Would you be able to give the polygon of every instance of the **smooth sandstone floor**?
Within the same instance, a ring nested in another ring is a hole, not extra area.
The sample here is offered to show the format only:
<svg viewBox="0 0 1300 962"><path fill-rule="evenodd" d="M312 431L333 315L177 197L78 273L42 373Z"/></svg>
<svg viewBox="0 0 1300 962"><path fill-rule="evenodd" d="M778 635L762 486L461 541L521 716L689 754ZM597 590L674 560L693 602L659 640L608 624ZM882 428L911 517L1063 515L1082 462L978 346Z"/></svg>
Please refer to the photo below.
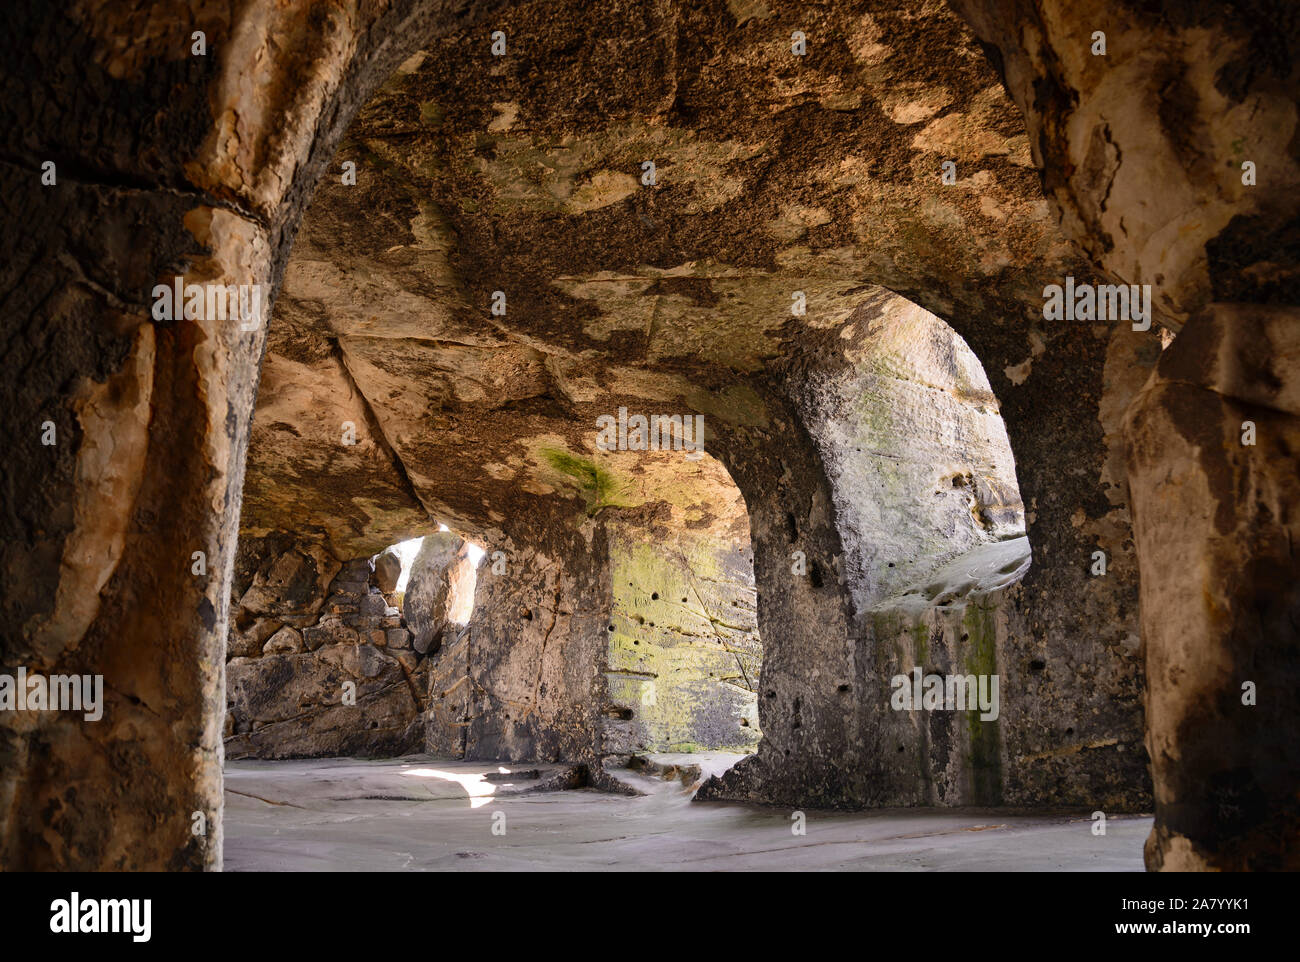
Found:
<svg viewBox="0 0 1300 962"><path fill-rule="evenodd" d="M682 782L628 773L619 777L650 794L636 798L588 790L535 791L541 781L562 774L565 766L451 761L414 756L388 760L329 759L227 762L224 825L224 866L227 871L473 871L518 870L602 871L833 870L870 871L1143 871L1142 849L1153 820L1147 816L1110 817L1105 835L1094 835L1090 818L959 810L895 810L860 813L804 811L806 835L793 834L791 811L725 803L694 803ZM720 766L717 760L702 759L710 770Z"/></svg>

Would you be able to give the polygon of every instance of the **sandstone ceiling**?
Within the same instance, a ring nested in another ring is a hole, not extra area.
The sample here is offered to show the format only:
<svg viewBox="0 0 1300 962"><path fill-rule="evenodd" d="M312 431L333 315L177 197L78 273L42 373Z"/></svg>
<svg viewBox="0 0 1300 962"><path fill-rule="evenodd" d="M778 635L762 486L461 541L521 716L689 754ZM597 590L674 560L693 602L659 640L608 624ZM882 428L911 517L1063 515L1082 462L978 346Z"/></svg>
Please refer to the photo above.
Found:
<svg viewBox="0 0 1300 962"><path fill-rule="evenodd" d="M585 5L432 0L230 4L116 1L11 5L0 65L4 234L4 442L12 468L0 489L0 602L4 667L105 677L105 725L50 711L0 718L0 863L21 868L219 868L224 674L236 548L261 531L329 538L316 573L443 519L465 535L504 544L511 572L487 583L474 641L486 703L483 752L591 759L608 715L610 635L626 640L659 582L622 574L662 555L656 530L741 531L740 492L751 538L722 567L752 568L763 651L759 751L714 787L714 796L804 806L930 804L938 798L1155 811L1150 868L1294 868L1300 732L1294 697L1300 612L1296 311L1300 256L1300 11L1285 0L966 0L805 5L767 0ZM994 729L936 732L889 709L886 679L936 658L1002 677L1007 701ZM1003 439L1013 445L1033 568L989 604L947 610L948 578L900 570L900 553L944 570L946 551L974 548L999 574L1019 571L989 546L1017 528L1018 496L996 469ZM711 460L596 454L594 420L623 406L647 413L705 415ZM212 316L157 318L149 310L152 285L179 276L197 283L265 285L277 293L269 339ZM1067 278L1150 286L1158 329L1044 319L1042 290ZM878 604L915 589L933 605L914 621ZM952 326L981 363L974 367L920 316L923 308ZM210 814L211 837L193 835L192 812ZM492 56L491 31L507 36L507 56Z"/></svg>
<svg viewBox="0 0 1300 962"><path fill-rule="evenodd" d="M1066 274L1072 254L1055 229L1031 162L1022 120L966 27L941 3L871 14L864 3L800 12L797 24L816 56L792 54L790 13L774 14L761 3L731 3L728 16L671 3L619 4L593 21L580 5L524 4L494 18L507 37L509 56L494 57L481 31L450 36L409 58L357 117L303 221L275 308L251 441L242 525L246 531L324 530L341 556L376 550L439 519L489 539L512 517L557 494L591 513L607 503L703 525L730 482L713 459L595 452L595 419L622 406L647 413L704 413L710 438L731 428L769 429L770 375L808 354L860 352L847 366L870 366L870 319L912 308L885 286L944 316L980 350L996 341L1009 363L1030 355L1032 317L1015 299L1038 303L1043 279ZM340 444L344 421L356 424L357 445ZM505 316L491 313L494 290L506 294ZM942 183L943 162L956 163L956 184ZM655 163L655 185L642 184L644 161ZM806 314L792 313L794 292L805 293ZM356 164L355 184L343 183L346 162Z"/></svg>

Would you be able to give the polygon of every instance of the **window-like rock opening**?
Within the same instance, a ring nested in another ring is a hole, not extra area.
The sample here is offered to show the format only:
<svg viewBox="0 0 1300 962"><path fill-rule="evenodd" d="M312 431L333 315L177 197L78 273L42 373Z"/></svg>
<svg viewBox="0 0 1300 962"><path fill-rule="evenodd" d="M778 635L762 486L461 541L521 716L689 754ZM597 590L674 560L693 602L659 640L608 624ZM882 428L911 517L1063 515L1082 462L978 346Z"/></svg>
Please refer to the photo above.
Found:
<svg viewBox="0 0 1300 962"><path fill-rule="evenodd" d="M889 698L889 711L883 714L887 744L911 743L926 803L1000 803L1002 799L999 710L954 695L971 679L994 701L1007 666L999 664L998 641L1013 633L1005 609L1009 589L1029 571L1031 555L1012 451L998 403L981 363L963 339L941 319L895 295L879 292L862 309L871 317L848 353L853 372L824 382L826 419L815 426L838 492L837 502L855 596L864 603L877 654L870 699ZM954 697L934 711L914 702L919 678L953 687Z"/></svg>
<svg viewBox="0 0 1300 962"><path fill-rule="evenodd" d="M746 486L755 516L758 593L768 662L761 720L765 736L754 756L703 787L703 796L766 800L797 795L833 806L870 798L881 804L1000 803L1005 728L994 714L974 725L967 705L934 714L891 702L896 681L916 671L985 679L1020 671L1006 652L1028 634L1022 621L1010 621L1006 599L1029 565L1029 552L1013 457L998 403L976 355L946 323L898 295L871 289L835 332L787 362L785 386L771 406L779 430L738 432L727 461ZM1010 741L1019 752L1033 733L1025 727Z"/></svg>
<svg viewBox="0 0 1300 962"><path fill-rule="evenodd" d="M962 338L943 320L898 295L878 289L869 294L842 335L847 341L842 355L810 373L802 389L809 409L806 418L834 489L840 528L846 543L846 568L856 599L863 608L892 604L895 597L923 598L928 604L947 605L965 593L1006 584L1008 576L1000 570L1020 558L1010 574L1023 575L1029 552L1013 454L998 403L980 361ZM945 569L972 554L967 578ZM953 584L937 578L942 568Z"/></svg>
<svg viewBox="0 0 1300 962"><path fill-rule="evenodd" d="M376 571L382 566L393 572L392 585L393 603L399 608L403 606L407 589L425 541L425 535L395 543L375 557ZM464 553L469 561L469 573L465 586L456 592L454 604L448 613L448 621L461 626L468 624L473 608L475 573L485 553L482 547L470 541L464 541ZM445 525L439 525L439 534L447 533L450 529Z"/></svg>
<svg viewBox="0 0 1300 962"><path fill-rule="evenodd" d="M999 406L980 361L957 333L936 316L894 297L890 306L890 324L871 334L861 347L869 354L871 370L865 392L871 403L871 414L860 423L860 439L882 489L892 493L882 506L880 518L892 521L875 557L892 556L877 579L875 610L960 606L965 600L985 598L1019 580L1030 567L1030 551L1011 447Z"/></svg>

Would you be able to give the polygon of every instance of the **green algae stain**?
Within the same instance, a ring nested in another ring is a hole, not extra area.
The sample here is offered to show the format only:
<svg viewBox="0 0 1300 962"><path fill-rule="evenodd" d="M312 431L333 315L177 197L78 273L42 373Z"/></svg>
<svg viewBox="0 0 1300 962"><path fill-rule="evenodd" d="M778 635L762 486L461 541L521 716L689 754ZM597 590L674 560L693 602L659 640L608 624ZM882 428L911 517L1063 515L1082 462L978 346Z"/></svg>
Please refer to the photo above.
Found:
<svg viewBox="0 0 1300 962"><path fill-rule="evenodd" d="M902 613L890 610L876 610L871 613L876 664L877 669L882 670L891 660L899 672L905 671L906 657L900 640L905 628Z"/></svg>
<svg viewBox="0 0 1300 962"><path fill-rule="evenodd" d="M972 776L972 786L975 804L999 805L1002 801L1002 780L999 725L998 721L981 721L979 710L967 712L968 727L970 738L970 761ZM968 637L966 657L966 671L971 674L992 676L997 673L995 609L973 604L967 606L962 619L962 626Z"/></svg>
<svg viewBox="0 0 1300 962"><path fill-rule="evenodd" d="M919 617L912 627L916 664L923 667L928 660L928 645L930 630L924 619Z"/></svg>
<svg viewBox="0 0 1300 962"><path fill-rule="evenodd" d="M625 507L630 505L624 498L625 485L611 472L587 458L579 457L561 449L545 448L539 452L551 467L575 483L586 502L586 515L593 518L606 507Z"/></svg>
<svg viewBox="0 0 1300 962"><path fill-rule="evenodd" d="M729 625L738 620L707 587L727 578L722 562L710 545L690 538L664 543L614 536L610 546L613 605L607 667L611 697L616 705L632 710L633 730L641 750L682 752L715 751L753 752L761 735L757 727L757 696L754 691L761 669L761 650L756 650L757 638L747 642L743 634L754 626ZM752 719L747 727L741 719Z"/></svg>

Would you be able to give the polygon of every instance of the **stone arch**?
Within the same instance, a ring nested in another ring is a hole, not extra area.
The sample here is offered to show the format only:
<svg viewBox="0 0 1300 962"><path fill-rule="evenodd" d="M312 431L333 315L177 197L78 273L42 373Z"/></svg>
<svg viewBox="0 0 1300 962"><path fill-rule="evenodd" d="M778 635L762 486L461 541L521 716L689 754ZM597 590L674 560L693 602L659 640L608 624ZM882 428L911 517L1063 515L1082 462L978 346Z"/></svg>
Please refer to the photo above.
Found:
<svg viewBox="0 0 1300 962"><path fill-rule="evenodd" d="M1038 559L1015 601L1040 661L1067 660L1074 639L1089 637L1082 672L1124 677L1126 707L1141 681L1128 650L1136 636L1136 565L1141 562L1158 822L1149 853L1152 867L1235 867L1294 863L1268 839L1294 839L1294 709L1231 716L1231 752L1215 748L1220 718L1237 697L1235 670L1191 690L1162 670L1183 644L1159 612L1190 600L1196 651L1286 662L1291 599L1252 622L1262 575L1215 584L1230 618L1212 617L1158 553L1244 551L1254 572L1291 569L1291 530L1276 511L1257 513L1228 494L1224 471L1288 505L1293 404L1286 370L1264 394L1253 393L1259 366L1226 329L1235 318L1285 358L1292 285L1269 251L1293 257L1294 189L1243 194L1191 137L1145 138L1169 117L1203 121L1215 103L1262 117L1251 135L1276 188L1296 185L1285 135L1293 126L1293 26L1265 38L1215 12L1201 25L1125 7L1114 73L1096 70L1079 48L1092 6L1045 18L1032 3L957 3L997 60L1022 119L959 17L939 8L910 23L883 9L854 23L833 9L831 28L857 38L840 59L847 81L814 67L797 93L817 101L817 116L797 130L783 128L790 70L759 55L774 26L761 24L722 48L732 75L762 95L749 101L675 66L735 23L713 24L698 10L656 7L650 36L666 40L627 68L658 118L720 117L701 140L665 134L673 165L697 194L656 205L635 194L633 229L607 209L628 182L594 168L567 192L526 190L523 200L595 216L582 227L593 237L630 236L613 278L580 277L534 301L520 338L564 351L517 352L521 368L580 402L570 361L597 341L665 363L669 376L627 378L628 395L676 404L704 386L692 409L714 412L739 380L765 404L772 437L743 421L717 443L730 471L798 506L826 595L837 593L824 575L842 553L826 471L799 425L805 413L775 385L768 363L803 332L781 330L795 277L828 327L845 318L862 283L886 285L950 322L981 359L1002 402ZM220 834L190 835L192 811L219 812L220 658L248 431L263 340L206 322L151 324L147 292L161 277L278 287L299 217L359 104L411 53L479 16L411 2L344 15L260 10L204 21L212 56L187 57L189 23L124 13L92 23L24 7L13 20L3 122L15 147L0 173L17 218L36 229L8 242L6 329L28 383L5 382L5 441L32 469L29 485L4 491L4 663L105 674L112 726L89 730L59 718L0 730L0 858L15 868L219 868ZM1170 352L1123 329L1041 324L1041 290L1065 276L1169 283L1156 302L1170 332L1187 322ZM1103 737L1058 757L1060 719L1043 719L1041 770L1066 793L1082 773L1122 805L1141 797L1141 761ZM1199 403L1221 426L1255 414L1272 429L1269 461L1251 451L1193 460L1207 444L1174 415ZM1169 179L1180 203L1215 214L1161 263L1157 228L1137 208ZM852 606L773 587L769 620L801 633L800 613L823 612L832 638L857 638ZM1215 529L1190 529L1160 506L1156 484L1171 464L1186 464L1191 509L1230 515ZM561 122L579 117L601 75L570 59L546 89ZM831 745L864 739L863 727L812 694L799 703ZM93 93L100 142L87 147L84 107L50 91L33 97L31 78L58 75ZM890 54L884 36L916 48L955 50L946 86ZM1213 814L1240 790L1240 757L1267 776L1243 818L1221 831ZM784 516L752 506L756 566L776 569ZM1141 101L1138 121L1103 122L1110 89L1170 91ZM845 785L808 779L806 798L869 800L889 779ZM766 194L745 211L729 207L733 167L751 163ZM726 228L747 240L699 270L682 268ZM537 120L536 102L488 119L488 89L471 110L506 135L517 118ZM665 227L691 204L704 211L687 251ZM705 328L691 311L748 295L748 308ZM842 644L808 639L828 673L850 668ZM547 329L556 309L585 312L581 337ZM847 177L860 191L822 205L798 202ZM685 346L650 337L665 304ZM747 109L768 118L752 145L735 135ZM941 195L936 167L955 155L959 190ZM1124 484L1121 414L1149 374L1128 419L1129 485ZM1116 578L1090 579L1085 560L1100 546ZM59 190L40 187L37 171L51 157L62 171ZM1215 76L1195 69L1205 43L1218 38ZM566 552L590 546L582 527L563 529ZM1006 783L1003 798L1031 798L1042 785ZM49 419L62 439L48 451L35 428ZM507 508L546 518L545 504L522 498ZM123 787L89 816L96 785ZM635 324L611 324L607 307L620 301ZM487 230L466 232L466 251L484 251ZM498 161L528 144L497 136ZM1173 53L1154 63L1144 53L1153 37ZM607 146L653 144L644 137L604 136ZM208 579L195 581L191 552L202 550ZM887 177L872 176L875 155L894 157ZM559 250L556 218L536 235ZM1270 53L1260 70L1240 69L1255 50ZM1062 227L1032 177L1036 161ZM243 83L247 64L262 64L258 86ZM625 120L629 104L612 102L606 116ZM536 7L517 14L525 28L542 16ZM597 584L574 589L604 605ZM1130 538L1129 486L1139 527ZM505 269L530 266L518 252Z"/></svg>
<svg viewBox="0 0 1300 962"><path fill-rule="evenodd" d="M894 507L934 488L920 470L891 496L879 488L881 475L851 438L863 433L862 416L844 402L873 390L873 366L891 359L844 346L864 344L882 327L905 339L910 318L927 317L928 330L950 330L939 320L894 294L876 290L843 327L809 338L775 370L762 396L769 423L728 426L718 449L751 501L761 631L768 640L759 720L767 739L759 754L706 787L700 797L738 797L764 801L851 806L902 804L1090 804L1099 797L1115 808L1139 809L1145 799L1136 636L1088 626L1087 633L1107 639L1093 650L1079 642L1087 618L1105 604L1119 606L1121 628L1133 570L1111 569L1111 581L1087 578L1095 532L1080 533L1086 514L1062 517L1036 499L1029 517L1029 543L1044 546L1023 582L1014 579L1023 565L1012 561L998 588L968 605L962 598L892 598L916 579L923 585L947 560L986 541L972 523L966 542L952 526L963 518L959 504L924 516L933 529L948 525L939 553L926 552L924 525L894 517L892 531L909 531L881 553L863 508ZM971 735L891 711L889 680L916 665L960 672L980 662L1000 677L1003 708L997 731L973 727ZM1060 486L1034 474L1061 465L1061 447L1044 456L1043 437L1028 448L1039 462L1016 456L1016 475L1033 480L1036 492ZM1065 406L1075 420L1096 401L1087 395L1048 402L1036 398L1038 416ZM978 404L998 401L958 382L951 369L946 387ZM958 465L973 452L935 444L934 474L945 457ZM791 551L805 551L810 577L791 577ZM1050 591L1064 582L1077 592L1069 605L1050 601ZM1073 458L1080 487L1098 470ZM1016 481L1008 463L1006 476L989 479L1014 492ZM875 396L878 417L896 401ZM898 451L909 443L911 426L901 426ZM887 566L908 561L916 567L895 572ZM1077 664L1080 650L1089 651L1087 669ZM1085 420L1074 429L1096 432Z"/></svg>

